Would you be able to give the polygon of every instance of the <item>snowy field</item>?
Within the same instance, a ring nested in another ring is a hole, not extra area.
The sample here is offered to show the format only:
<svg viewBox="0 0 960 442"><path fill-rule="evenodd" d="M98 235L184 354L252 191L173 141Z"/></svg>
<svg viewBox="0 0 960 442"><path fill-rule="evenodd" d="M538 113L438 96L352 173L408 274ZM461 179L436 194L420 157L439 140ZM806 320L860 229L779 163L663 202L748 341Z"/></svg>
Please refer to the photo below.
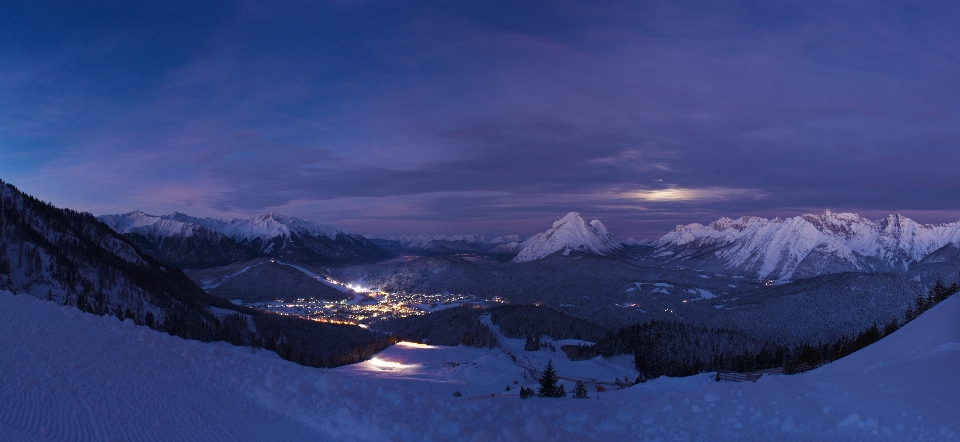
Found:
<svg viewBox="0 0 960 442"><path fill-rule="evenodd" d="M799 376L767 376L754 383L717 383L707 374L683 378L661 378L620 391L592 392L589 400L514 397L516 385L535 385L523 372L552 358L561 376L596 379L599 383L630 368L629 358L575 362L563 360L561 351L523 352L521 340L507 340L505 350L401 344L386 350L373 360L339 369L314 369L283 361L273 354L224 344L187 341L108 317L98 317L27 296L0 292L0 335L4 350L0 359L0 441L120 441L475 440L775 440L956 440L960 431L960 296L950 298L887 338L843 360ZM452 397L453 390L462 390L463 397ZM515 363L506 350L519 358Z"/></svg>
<svg viewBox="0 0 960 442"><path fill-rule="evenodd" d="M367 380L375 379L393 386L452 396L454 391L459 391L467 399L515 398L519 400L520 386L539 388L537 380L548 362L552 361L561 383L571 395L577 379L583 380L594 393L598 384L608 391L613 389L615 378L634 380L638 375L631 356L621 356L610 359L597 358L589 361L569 361L561 349L562 345L576 345L586 341L570 340L553 341L544 336L543 341L553 345L556 351L546 348L533 352L523 351L525 339L506 339L486 315L483 320L496 334L503 349L482 349L462 346L456 347L426 345L403 342L385 350L369 361L329 370L336 374Z"/></svg>

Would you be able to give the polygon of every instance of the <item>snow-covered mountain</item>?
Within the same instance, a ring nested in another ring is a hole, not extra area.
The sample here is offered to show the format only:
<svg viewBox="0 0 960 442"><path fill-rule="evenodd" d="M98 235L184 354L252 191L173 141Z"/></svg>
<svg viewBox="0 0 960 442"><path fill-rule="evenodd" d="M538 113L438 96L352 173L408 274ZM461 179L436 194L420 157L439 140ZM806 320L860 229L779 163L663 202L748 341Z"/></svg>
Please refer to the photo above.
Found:
<svg viewBox="0 0 960 442"><path fill-rule="evenodd" d="M744 217L734 220L725 217L706 226L699 224L681 225L655 242L652 258L659 263L688 265L715 271L731 272L772 279L794 279L845 271L885 271L902 272L928 255L947 245L960 243L960 222L925 226L896 213L878 221L872 221L851 213L834 213L828 210L819 215L807 214L782 220L777 218L771 220L757 217Z"/></svg>
<svg viewBox="0 0 960 442"><path fill-rule="evenodd" d="M105 215L97 218L129 239L146 252L166 263L184 268L207 268L260 257L281 257L294 261L327 264L370 262L390 257L389 253L360 235L348 233L326 225L273 213L251 218L228 220L192 217L181 213L159 216L155 216L136 211L120 215Z"/></svg>
<svg viewBox="0 0 960 442"><path fill-rule="evenodd" d="M519 250L513 262L526 262L536 260L557 252L568 254L572 251L588 253L603 256L616 255L622 252L622 245L607 230L599 220L594 220L588 223L579 213L571 212L551 225L547 231L532 236L519 245Z"/></svg>

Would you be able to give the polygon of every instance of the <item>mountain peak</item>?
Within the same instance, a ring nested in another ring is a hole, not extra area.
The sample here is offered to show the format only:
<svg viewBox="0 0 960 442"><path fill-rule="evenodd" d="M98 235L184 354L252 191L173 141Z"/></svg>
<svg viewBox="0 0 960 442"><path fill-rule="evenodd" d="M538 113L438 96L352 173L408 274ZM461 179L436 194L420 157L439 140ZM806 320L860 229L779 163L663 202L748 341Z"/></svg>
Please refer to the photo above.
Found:
<svg viewBox="0 0 960 442"><path fill-rule="evenodd" d="M569 252L574 251L585 252L603 256L618 252L623 246L611 235L599 220L593 220L588 224L578 212L570 212L559 220L553 223L549 230L535 235L520 244L520 251L514 259L515 262L525 262L539 259L559 251Z"/></svg>

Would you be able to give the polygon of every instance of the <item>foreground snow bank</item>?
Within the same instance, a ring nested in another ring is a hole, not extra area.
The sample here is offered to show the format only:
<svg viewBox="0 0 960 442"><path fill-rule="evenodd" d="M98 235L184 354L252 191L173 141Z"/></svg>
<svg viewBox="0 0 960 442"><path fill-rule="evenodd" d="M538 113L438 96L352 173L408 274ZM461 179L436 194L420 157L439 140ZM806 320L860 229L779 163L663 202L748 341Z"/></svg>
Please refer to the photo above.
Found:
<svg viewBox="0 0 960 442"><path fill-rule="evenodd" d="M191 440L588 440L955 440L960 429L960 378L960 296L949 299L891 336L849 358L805 375L763 377L758 383L716 383L707 375L676 379L662 378L621 391L606 392L587 400L537 398L521 400L502 391L519 373L516 366L506 364L499 350L398 346L384 353L379 360L333 370L305 368L279 359L275 354L222 344L186 341L111 318L98 317L29 297L0 292L0 339L6 346L0 358L0 440L148 441ZM450 393L472 379L477 395L495 387L504 394L455 398ZM447 363L446 358L457 359L458 367Z"/></svg>

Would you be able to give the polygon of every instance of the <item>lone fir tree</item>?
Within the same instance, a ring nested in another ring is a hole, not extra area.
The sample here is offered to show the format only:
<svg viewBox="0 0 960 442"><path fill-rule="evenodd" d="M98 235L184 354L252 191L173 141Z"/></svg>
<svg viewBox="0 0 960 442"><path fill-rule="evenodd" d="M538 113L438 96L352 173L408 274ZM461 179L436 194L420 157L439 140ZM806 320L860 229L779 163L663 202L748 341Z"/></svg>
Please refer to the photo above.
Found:
<svg viewBox="0 0 960 442"><path fill-rule="evenodd" d="M578 398L582 399L584 398L588 398L588 394L586 386L582 380L577 380L574 390L573 394L573 398Z"/></svg>
<svg viewBox="0 0 960 442"><path fill-rule="evenodd" d="M539 380L540 386L538 390L538 396L543 397L557 397L559 391L557 386L558 378L552 366L552 360L550 360L544 370L543 374Z"/></svg>

